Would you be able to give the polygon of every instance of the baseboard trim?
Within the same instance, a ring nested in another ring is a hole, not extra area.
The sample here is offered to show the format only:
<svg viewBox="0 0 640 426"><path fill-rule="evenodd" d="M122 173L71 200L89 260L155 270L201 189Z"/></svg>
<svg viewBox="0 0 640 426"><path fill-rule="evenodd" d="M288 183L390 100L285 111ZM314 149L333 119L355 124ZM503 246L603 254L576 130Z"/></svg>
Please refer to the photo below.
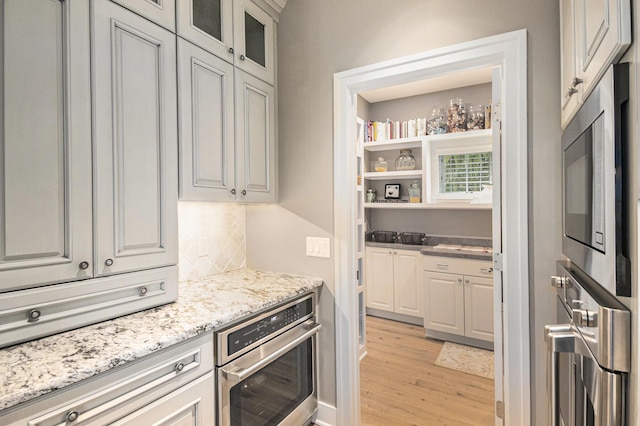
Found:
<svg viewBox="0 0 640 426"><path fill-rule="evenodd" d="M336 407L330 405L322 402L318 400L318 409L315 417L312 422L319 426L335 426L337 421L337 412Z"/></svg>

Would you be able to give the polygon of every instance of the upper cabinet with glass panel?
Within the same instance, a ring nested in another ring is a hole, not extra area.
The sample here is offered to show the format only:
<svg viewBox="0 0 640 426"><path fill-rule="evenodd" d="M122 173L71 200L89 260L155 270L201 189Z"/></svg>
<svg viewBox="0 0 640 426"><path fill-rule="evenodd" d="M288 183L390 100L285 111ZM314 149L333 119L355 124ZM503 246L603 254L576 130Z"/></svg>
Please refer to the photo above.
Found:
<svg viewBox="0 0 640 426"><path fill-rule="evenodd" d="M178 2L178 10L177 29L178 35L222 58L243 70L273 85L275 80L275 55L274 51L275 41L275 23L273 17L249 0L240 1L224 0L186 0Z"/></svg>

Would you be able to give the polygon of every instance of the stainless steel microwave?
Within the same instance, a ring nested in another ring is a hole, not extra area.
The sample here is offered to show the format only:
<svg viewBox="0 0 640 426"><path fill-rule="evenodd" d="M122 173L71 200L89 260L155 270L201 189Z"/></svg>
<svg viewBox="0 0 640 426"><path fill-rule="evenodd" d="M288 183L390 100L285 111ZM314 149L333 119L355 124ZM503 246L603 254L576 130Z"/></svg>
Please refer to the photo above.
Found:
<svg viewBox="0 0 640 426"><path fill-rule="evenodd" d="M626 63L611 66L585 101L562 135L563 195L563 253L575 264L615 296L631 296L629 249L630 245L629 210L628 202L629 198L628 111L629 87L629 67Z"/></svg>

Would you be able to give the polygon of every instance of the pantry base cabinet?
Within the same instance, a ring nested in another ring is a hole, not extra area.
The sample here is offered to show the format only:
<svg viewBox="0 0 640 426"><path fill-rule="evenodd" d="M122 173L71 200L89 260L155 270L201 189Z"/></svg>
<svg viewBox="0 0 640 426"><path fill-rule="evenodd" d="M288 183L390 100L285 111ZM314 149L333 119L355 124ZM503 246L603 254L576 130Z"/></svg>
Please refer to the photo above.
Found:
<svg viewBox="0 0 640 426"><path fill-rule="evenodd" d="M8 426L76 424L96 425L130 425L151 424L174 425L215 425L215 410L213 366L213 335L209 333L187 341L94 377L31 402L6 411L0 417L0 424Z"/></svg>
<svg viewBox="0 0 640 426"><path fill-rule="evenodd" d="M424 302L423 288L419 283L419 276L421 255L418 251L371 247L366 247L366 272L365 276L367 308L413 317L423 318L424 313Z"/></svg>
<svg viewBox="0 0 640 426"><path fill-rule="evenodd" d="M493 342L493 283L491 262L430 256L424 256L424 267L423 278L425 305L424 325L429 336L429 330L485 341ZM448 272L438 272L444 269Z"/></svg>

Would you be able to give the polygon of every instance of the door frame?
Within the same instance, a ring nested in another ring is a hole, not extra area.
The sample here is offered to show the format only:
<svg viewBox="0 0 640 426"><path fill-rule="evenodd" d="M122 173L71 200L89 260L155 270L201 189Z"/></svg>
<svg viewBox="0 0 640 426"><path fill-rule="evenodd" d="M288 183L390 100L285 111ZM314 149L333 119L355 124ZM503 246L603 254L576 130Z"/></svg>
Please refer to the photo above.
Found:
<svg viewBox="0 0 640 426"><path fill-rule="evenodd" d="M503 329L496 330L497 337L496 347L503 347L503 381L496 380L496 399L504 401L504 420L496 418L496 424L530 424L531 414L529 299L528 228L527 47L527 31L524 29L476 40L341 72L334 74L334 198L335 308L337 425L357 425L360 420L358 333L358 302L356 280L357 227L356 172L356 140L357 96L359 92L415 81L468 69L491 66L500 68L502 76L502 150L500 155L501 173L501 196L502 272L502 307L498 303L494 308L494 318L502 318Z"/></svg>

